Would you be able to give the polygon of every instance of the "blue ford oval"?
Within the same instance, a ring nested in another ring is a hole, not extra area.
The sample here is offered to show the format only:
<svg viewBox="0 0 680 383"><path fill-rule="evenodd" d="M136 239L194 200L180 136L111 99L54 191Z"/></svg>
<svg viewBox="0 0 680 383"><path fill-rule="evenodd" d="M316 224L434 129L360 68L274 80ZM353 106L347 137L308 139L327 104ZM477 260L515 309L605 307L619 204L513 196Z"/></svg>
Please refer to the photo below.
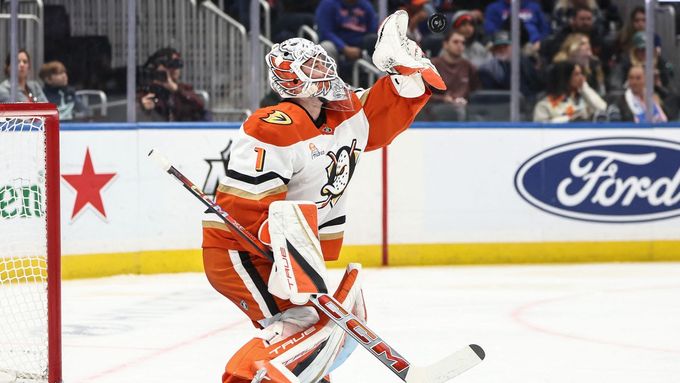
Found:
<svg viewBox="0 0 680 383"><path fill-rule="evenodd" d="M522 198L534 206L549 213L569 218L588 221L620 223L650 221L680 216L680 143L658 139L621 137L617 138L603 138L573 142L553 147L535 155L520 166L515 175L515 188Z"/></svg>

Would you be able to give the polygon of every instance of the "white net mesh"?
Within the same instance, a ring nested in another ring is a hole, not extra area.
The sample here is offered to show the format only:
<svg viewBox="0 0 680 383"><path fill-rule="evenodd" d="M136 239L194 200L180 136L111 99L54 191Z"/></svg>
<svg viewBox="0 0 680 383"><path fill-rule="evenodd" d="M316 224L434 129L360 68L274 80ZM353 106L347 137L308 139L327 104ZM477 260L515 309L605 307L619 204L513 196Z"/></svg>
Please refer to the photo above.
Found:
<svg viewBox="0 0 680 383"><path fill-rule="evenodd" d="M45 211L45 137L44 120L38 117L26 118L12 118L0 117L0 381L47 381L48 354L47 311L47 243Z"/></svg>

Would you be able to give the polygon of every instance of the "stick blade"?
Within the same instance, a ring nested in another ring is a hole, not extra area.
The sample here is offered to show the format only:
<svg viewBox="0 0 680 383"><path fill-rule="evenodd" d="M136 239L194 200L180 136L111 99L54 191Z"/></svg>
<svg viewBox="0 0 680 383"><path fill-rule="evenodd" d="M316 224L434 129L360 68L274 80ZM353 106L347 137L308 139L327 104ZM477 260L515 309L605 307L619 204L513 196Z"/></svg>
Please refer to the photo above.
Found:
<svg viewBox="0 0 680 383"><path fill-rule="evenodd" d="M452 379L480 363L485 357L485 352L479 345L471 344L441 360L429 366L423 367L411 366L404 381L408 383L443 383Z"/></svg>

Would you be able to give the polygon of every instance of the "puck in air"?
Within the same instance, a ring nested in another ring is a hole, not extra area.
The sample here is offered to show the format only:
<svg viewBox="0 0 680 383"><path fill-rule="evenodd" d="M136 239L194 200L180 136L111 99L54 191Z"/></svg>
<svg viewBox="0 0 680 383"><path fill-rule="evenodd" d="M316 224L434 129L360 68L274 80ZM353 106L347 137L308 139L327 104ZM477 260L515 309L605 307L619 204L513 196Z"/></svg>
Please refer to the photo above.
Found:
<svg viewBox="0 0 680 383"><path fill-rule="evenodd" d="M434 33L440 33L444 31L447 23L446 18L442 13L433 13L428 19L427 25L430 30Z"/></svg>

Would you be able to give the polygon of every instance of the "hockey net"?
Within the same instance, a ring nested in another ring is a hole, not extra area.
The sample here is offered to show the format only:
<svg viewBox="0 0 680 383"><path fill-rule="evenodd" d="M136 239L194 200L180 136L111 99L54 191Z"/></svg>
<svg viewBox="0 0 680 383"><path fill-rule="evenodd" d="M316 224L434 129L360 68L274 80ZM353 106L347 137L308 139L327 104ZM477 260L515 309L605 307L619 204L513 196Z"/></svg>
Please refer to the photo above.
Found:
<svg viewBox="0 0 680 383"><path fill-rule="evenodd" d="M59 185L58 144L58 119L48 104L0 104L0 382L61 382L61 368L59 302L60 289L59 284L60 274L58 189Z"/></svg>

